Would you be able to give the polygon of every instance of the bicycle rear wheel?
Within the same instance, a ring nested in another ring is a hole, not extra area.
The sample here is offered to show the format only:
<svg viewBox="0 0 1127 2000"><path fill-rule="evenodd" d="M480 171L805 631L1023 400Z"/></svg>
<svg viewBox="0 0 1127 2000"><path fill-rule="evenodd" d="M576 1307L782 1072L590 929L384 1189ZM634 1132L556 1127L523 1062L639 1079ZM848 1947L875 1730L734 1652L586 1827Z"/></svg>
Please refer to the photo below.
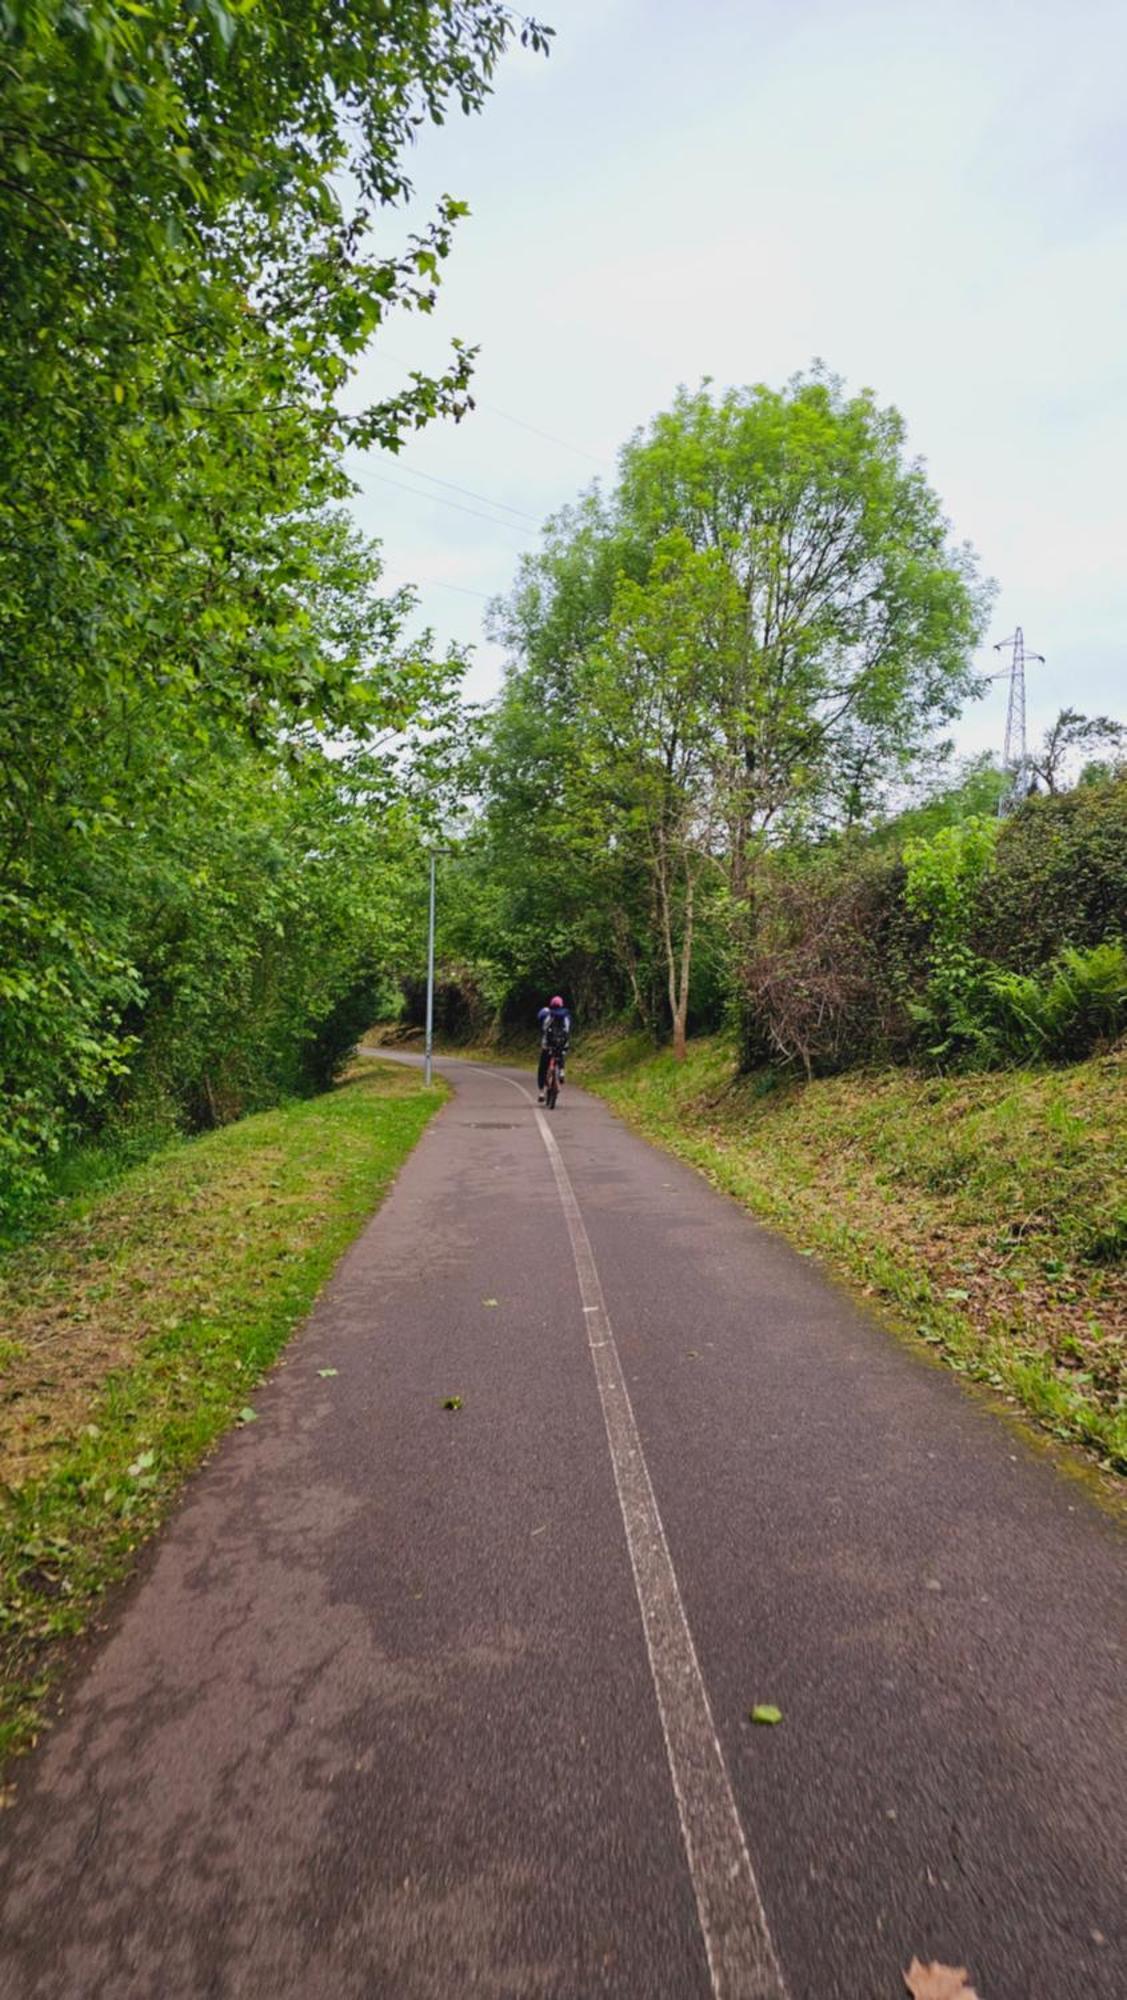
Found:
<svg viewBox="0 0 1127 2000"><path fill-rule="evenodd" d="M547 1110L553 1109L557 1100L559 1087L558 1076L554 1061L549 1068L546 1084L545 1101Z"/></svg>

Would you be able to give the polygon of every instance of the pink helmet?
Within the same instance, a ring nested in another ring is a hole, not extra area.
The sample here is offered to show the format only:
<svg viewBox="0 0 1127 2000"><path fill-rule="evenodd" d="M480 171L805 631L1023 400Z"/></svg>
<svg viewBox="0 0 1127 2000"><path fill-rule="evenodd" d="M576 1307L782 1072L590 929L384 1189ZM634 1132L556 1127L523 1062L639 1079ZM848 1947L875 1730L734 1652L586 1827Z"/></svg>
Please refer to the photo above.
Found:
<svg viewBox="0 0 1127 2000"><path fill-rule="evenodd" d="M552 997L549 1003L550 1007L555 1008L561 1008L565 1005L561 996L557 995Z"/></svg>

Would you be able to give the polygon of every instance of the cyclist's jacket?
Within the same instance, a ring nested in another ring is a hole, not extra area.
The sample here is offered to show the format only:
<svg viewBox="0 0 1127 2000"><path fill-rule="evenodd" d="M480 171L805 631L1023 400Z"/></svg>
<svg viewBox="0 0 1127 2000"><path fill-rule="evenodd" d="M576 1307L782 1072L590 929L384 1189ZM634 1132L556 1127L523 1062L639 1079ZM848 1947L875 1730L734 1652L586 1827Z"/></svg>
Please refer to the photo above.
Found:
<svg viewBox="0 0 1127 2000"><path fill-rule="evenodd" d="M538 1019L541 1035L541 1046L546 1049L551 1048L558 1054L566 1054L570 1040L570 1014L566 1008L543 1007L539 1010Z"/></svg>

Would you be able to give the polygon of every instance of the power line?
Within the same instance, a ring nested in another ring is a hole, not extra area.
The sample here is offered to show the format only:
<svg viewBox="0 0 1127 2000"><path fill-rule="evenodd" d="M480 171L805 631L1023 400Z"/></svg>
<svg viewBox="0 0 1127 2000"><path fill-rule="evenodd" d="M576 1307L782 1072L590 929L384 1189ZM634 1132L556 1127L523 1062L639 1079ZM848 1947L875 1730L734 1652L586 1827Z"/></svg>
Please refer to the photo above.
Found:
<svg viewBox="0 0 1127 2000"><path fill-rule="evenodd" d="M538 529L543 525L541 519L522 509L514 507L507 503L497 501L486 495L408 465L400 465L399 469L407 473L413 478L424 479L449 490L483 502L487 506L505 510ZM365 463L364 471L368 469Z"/></svg>
<svg viewBox="0 0 1127 2000"><path fill-rule="evenodd" d="M441 480L437 472L420 472L419 466L400 466L400 472L409 472L414 480L430 480L433 486L445 486L454 494L466 494L467 500L484 500L484 504L506 509L506 514L516 514L520 520L528 520L536 529L543 525L535 514L528 514L525 508L510 505L509 500L492 500L489 494L481 494L472 486L458 486L454 480ZM508 526L508 522L502 522L501 527Z"/></svg>
<svg viewBox="0 0 1127 2000"><path fill-rule="evenodd" d="M471 395L475 407L487 410L507 422L584 459L604 470L610 470L609 461L594 454L585 448L577 446L524 420L473 394L472 384L467 392ZM383 357L399 366L412 370L417 365L385 348L381 349Z"/></svg>
<svg viewBox="0 0 1127 2000"><path fill-rule="evenodd" d="M573 445L479 398L473 397L475 406L487 410L511 424L587 460L603 470L609 470L609 463L583 448Z"/></svg>
<svg viewBox="0 0 1127 2000"><path fill-rule="evenodd" d="M528 538L528 532L511 523L501 521L476 509L467 508L459 502L446 499L442 496L428 494L403 482L390 478L386 474L369 472L362 474L355 472L349 474L363 485L374 479L384 484L426 500L434 504L440 504L486 522L494 528L501 527L514 534L520 534Z"/></svg>
<svg viewBox="0 0 1127 2000"><path fill-rule="evenodd" d="M499 593L481 591L467 586L463 586L442 580L422 577L423 578L402 579L402 584L421 590L437 588L473 596L489 602ZM390 577L387 581L394 581Z"/></svg>

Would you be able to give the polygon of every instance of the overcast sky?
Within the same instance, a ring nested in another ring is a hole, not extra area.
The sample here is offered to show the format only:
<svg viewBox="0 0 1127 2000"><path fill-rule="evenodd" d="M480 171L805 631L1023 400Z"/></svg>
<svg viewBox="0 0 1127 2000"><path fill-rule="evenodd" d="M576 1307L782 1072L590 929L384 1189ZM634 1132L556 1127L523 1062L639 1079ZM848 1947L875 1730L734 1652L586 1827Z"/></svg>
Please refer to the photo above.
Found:
<svg viewBox="0 0 1127 2000"><path fill-rule="evenodd" d="M958 536L971 540L1000 588L990 638L1024 627L1027 647L1047 656L1028 672L1031 734L1065 704L1127 715L1127 154L1127 9L1122 0L869 0L543 0L543 16L558 29L550 59L511 54L483 116L426 133L414 156L419 213L442 191L469 200L434 317L391 323L360 372L359 395L391 392L409 366L439 365L452 334L480 345L473 416L423 433L398 459L369 455L356 516L383 544L390 577L415 583L436 635L476 646L470 691L480 698L497 690L500 660L480 630L486 597L505 590L544 517L613 465L619 444L669 402L679 383L780 384L814 358L900 408ZM1001 747L1005 705L1002 687L963 718L960 748Z"/></svg>

